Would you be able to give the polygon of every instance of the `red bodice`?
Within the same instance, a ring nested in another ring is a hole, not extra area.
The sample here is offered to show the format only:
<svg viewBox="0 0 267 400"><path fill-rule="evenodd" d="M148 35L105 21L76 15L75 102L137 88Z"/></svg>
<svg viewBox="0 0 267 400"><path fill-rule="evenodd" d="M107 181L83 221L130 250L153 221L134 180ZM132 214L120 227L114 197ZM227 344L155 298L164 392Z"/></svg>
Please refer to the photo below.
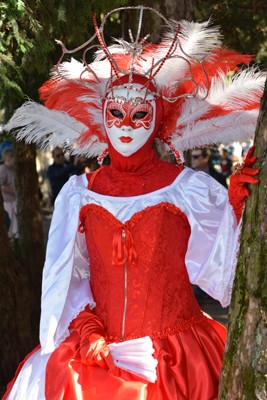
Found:
<svg viewBox="0 0 267 400"><path fill-rule="evenodd" d="M199 307L194 297L184 262L190 230L186 216L174 205L165 202L154 206L148 207L132 216L130 220L122 223L106 210L98 205L92 204L84 206L81 210L81 223L84 227L90 259L90 281L93 295L97 305L95 311L104 325L110 340L119 340L122 335L124 319L125 323L124 339L149 335L153 338L161 337L173 331L183 329L196 322L201 316Z"/></svg>

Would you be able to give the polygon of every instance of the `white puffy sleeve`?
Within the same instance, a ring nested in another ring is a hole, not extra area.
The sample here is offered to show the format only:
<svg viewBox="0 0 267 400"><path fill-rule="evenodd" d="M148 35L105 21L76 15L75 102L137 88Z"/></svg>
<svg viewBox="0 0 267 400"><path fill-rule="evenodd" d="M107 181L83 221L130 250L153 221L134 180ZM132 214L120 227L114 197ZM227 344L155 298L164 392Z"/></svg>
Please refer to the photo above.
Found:
<svg viewBox="0 0 267 400"><path fill-rule="evenodd" d="M239 246L240 225L237 226L236 219L232 207L229 202L227 190L214 179L208 175L202 172L196 172L189 169L180 182L179 191L185 214L187 215L191 229L191 233L185 260L189 276L191 283L197 285L215 299L219 300L223 307L229 306Z"/></svg>
<svg viewBox="0 0 267 400"><path fill-rule="evenodd" d="M55 206L50 228L45 263L43 273L41 307L40 340L42 348L42 354L51 353L69 334L68 327L70 323L88 303L92 309L95 305L89 283L89 263L86 245L84 235L78 232L79 218L79 213L83 194L85 187L81 176L72 176L64 186L56 199Z"/></svg>

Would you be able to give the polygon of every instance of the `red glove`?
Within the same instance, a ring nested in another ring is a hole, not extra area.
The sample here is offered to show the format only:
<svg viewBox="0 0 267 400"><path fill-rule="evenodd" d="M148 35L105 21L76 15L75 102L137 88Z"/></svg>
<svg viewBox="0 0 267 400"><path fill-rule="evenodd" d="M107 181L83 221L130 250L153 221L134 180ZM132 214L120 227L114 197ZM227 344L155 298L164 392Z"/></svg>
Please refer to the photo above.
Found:
<svg viewBox="0 0 267 400"><path fill-rule="evenodd" d="M85 307L87 308L79 314L71 323L70 328L75 329L80 336L80 350L81 360L88 365L97 365L102 368L109 369L115 369L115 366L113 362L112 358L104 338L105 332L104 328L101 322L97 316L90 311L89 307Z"/></svg>
<svg viewBox="0 0 267 400"><path fill-rule="evenodd" d="M252 184L256 184L260 181L256 178L254 176L258 174L259 170L251 167L255 162L257 157L252 155L256 146L252 146L249 150L246 157L244 162L240 166L240 164L237 165L233 174L230 178L230 185L228 191L228 195L230 203L234 210L236 217L238 223L240 219L244 208L244 206L246 197L250 194L249 190L246 184L248 183Z"/></svg>

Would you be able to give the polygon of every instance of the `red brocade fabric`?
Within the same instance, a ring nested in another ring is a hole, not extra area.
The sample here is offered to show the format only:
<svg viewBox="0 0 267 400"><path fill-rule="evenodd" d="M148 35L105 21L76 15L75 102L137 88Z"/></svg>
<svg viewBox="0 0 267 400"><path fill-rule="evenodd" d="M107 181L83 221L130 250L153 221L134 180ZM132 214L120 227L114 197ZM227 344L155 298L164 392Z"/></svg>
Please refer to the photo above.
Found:
<svg viewBox="0 0 267 400"><path fill-rule="evenodd" d="M169 203L164 202L154 206L148 207L132 216L130 220L122 223L102 207L92 204L84 206L80 211L81 226L84 230L90 256L91 286L97 306L93 311L101 321L105 329L107 342L120 341L122 337L122 325L124 300L127 295L127 305L124 340L141 337L148 335L152 338L155 355L158 361L156 384L144 382L133 375L119 369L114 373L96 366L88 366L80 360L79 345L81 337L74 330L70 336L51 356L47 366L46 389L46 398L55 400L59 398L66 400L113 400L118 399L141 400L215 400L218 396L218 383L224 348L225 329L219 324L203 315L195 299L184 263L190 229L186 216L177 208ZM118 233L123 233L123 242L118 246ZM125 293L125 269L127 267L127 287ZM123 252L125 257L121 265L118 261ZM54 379L55 374L59 379Z"/></svg>
<svg viewBox="0 0 267 400"><path fill-rule="evenodd" d="M111 196L134 196L151 192L171 184L179 174L183 168L160 160L159 159L155 166L148 171L141 169L137 172L121 172L112 166L104 166L95 172L97 174L90 187L90 182L94 174L88 174L89 188L95 192L102 194L107 194ZM126 181L128 185L124 185Z"/></svg>
<svg viewBox="0 0 267 400"><path fill-rule="evenodd" d="M179 209L168 203L160 203L135 214L130 220L123 224L105 209L95 204L87 205L81 209L80 218L85 228L86 239L90 257L90 280L94 298L97 305L95 311L104 326L107 336L113 340L121 340L122 321L124 298L124 265L116 265L116 260L121 257L117 252L114 241L119 233L121 240L122 253L128 253L124 260L127 264L128 283L127 300L128 306L125 327L125 340L148 335L156 336L167 329L175 327L179 323L199 315L200 311L194 298L191 294L191 288L185 268L184 261L190 229L186 217ZM131 248L125 249L123 244L127 245L130 241ZM135 259L131 258L132 253L136 254ZM123 230L125 238L121 238ZM131 235L131 241L126 239Z"/></svg>
<svg viewBox="0 0 267 400"><path fill-rule="evenodd" d="M142 148L132 155L128 157L124 157L117 152L110 144L109 149L109 153L112 160L110 166L104 166L93 173L87 175L89 183L88 188L95 192L111 196L117 196L126 197L139 195L149 193L167 186L171 184L183 169L182 165L178 166L159 159L156 154L151 148L151 143L146 143Z"/></svg>

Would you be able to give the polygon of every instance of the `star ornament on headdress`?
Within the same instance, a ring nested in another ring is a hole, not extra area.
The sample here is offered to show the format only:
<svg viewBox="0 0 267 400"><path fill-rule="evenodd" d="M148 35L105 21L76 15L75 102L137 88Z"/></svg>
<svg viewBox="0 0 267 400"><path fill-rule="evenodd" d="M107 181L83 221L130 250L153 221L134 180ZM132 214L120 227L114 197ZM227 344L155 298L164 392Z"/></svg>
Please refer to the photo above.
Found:
<svg viewBox="0 0 267 400"><path fill-rule="evenodd" d="M133 59L134 57L138 55L140 57L145 48L150 45L145 41L149 38L150 34L146 35L142 40L141 38L139 42L134 41L132 32L133 31L129 30L129 34L131 42L127 42L126 40L122 39L115 39L120 46L124 49L124 53L127 55L131 55Z"/></svg>
<svg viewBox="0 0 267 400"><path fill-rule="evenodd" d="M3 129L13 130L17 138L36 143L45 148L57 145L66 147L74 153L91 157L101 155L108 145L103 120L103 101L112 98L119 103L128 102L145 102L151 99L162 102L164 119L157 134L157 138L170 145L174 152L181 152L196 147L252 138L256 125L260 101L263 91L266 75L255 68L238 69L240 64L249 64L251 57L224 48L218 26L212 26L211 21L200 23L189 22L184 20L179 22L167 20L163 15L149 7L136 6L134 7L122 7L111 11L104 16L99 27L94 16L95 34L85 43L73 50L69 50L60 42L62 53L59 61L50 78L39 90L40 98L44 105L29 101L17 110ZM105 22L112 13L129 9L139 11L139 17L135 36L129 31L130 41L115 39L115 44L107 46L105 40ZM153 12L163 20L166 30L158 44L149 43L149 33L141 38L141 31L144 12ZM71 56L79 50L83 50L82 63L72 58L68 61L64 61L64 56ZM87 64L86 56L88 51L97 48L94 61ZM133 85L134 76L141 76L142 85ZM119 94L121 89L127 90L126 96Z"/></svg>

